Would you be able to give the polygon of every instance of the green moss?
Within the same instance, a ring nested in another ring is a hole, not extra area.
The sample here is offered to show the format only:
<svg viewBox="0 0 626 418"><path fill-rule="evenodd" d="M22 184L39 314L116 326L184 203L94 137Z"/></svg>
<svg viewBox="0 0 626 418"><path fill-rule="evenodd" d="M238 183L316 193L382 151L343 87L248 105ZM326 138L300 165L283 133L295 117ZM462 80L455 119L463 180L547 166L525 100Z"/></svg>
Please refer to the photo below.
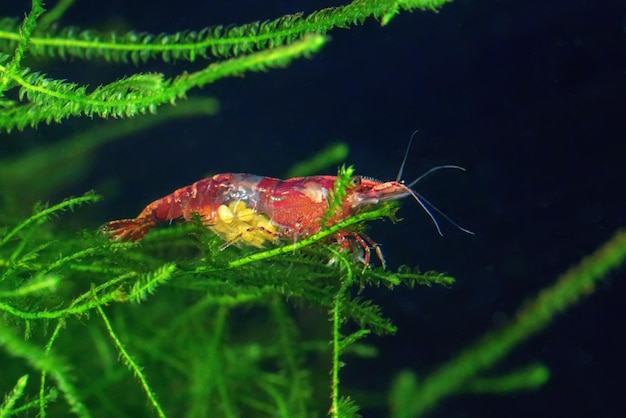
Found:
<svg viewBox="0 0 626 418"><path fill-rule="evenodd" d="M51 218L86 203L96 203L100 197L92 193L46 208L37 208L35 214L4 232L0 241L0 309L3 313L0 342L7 354L24 360L41 375L40 412L64 410L61 405L47 403L54 388L68 401L66 407L81 416L99 415L98 409L133 411L134 398L116 396L122 388L145 398L159 416L183 405L202 412L206 402L216 406L211 410L227 416L280 410L284 416L301 416L311 409L311 385L303 345L317 342L301 338L284 300L332 312L333 406L340 412L338 372L341 352L369 332L390 333L396 330L375 305L350 295L348 289L353 285L384 284L391 288L402 283L450 283L450 279L435 273L397 272L366 268L327 239L336 230L351 230L368 220L393 216L395 206L385 205L354 217L295 244L252 253L233 248L220 251L220 241L200 225L189 224L158 230L139 244L111 243L96 231L73 235L52 228ZM6 377L24 372L24 365L16 361L3 368ZM342 336L342 324L349 320L359 324L358 331ZM242 312L256 310L256 320L246 324L237 319ZM181 386L196 388L200 393L179 392ZM125 373L117 362L118 357L129 371ZM9 413L17 404L7 403ZM154 376L170 376L166 382ZM84 331L85 322L89 323L89 333ZM63 361L51 352L62 353ZM329 265L329 257L338 260ZM20 332L29 339L22 340Z"/></svg>

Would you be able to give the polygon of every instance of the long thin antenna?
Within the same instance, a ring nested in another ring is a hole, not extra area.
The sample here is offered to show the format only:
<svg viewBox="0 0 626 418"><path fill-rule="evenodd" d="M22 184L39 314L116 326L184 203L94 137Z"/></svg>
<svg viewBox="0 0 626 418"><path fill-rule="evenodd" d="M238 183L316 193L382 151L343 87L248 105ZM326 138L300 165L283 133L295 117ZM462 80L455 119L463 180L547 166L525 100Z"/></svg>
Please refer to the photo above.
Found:
<svg viewBox="0 0 626 418"><path fill-rule="evenodd" d="M407 187L411 188L426 177L436 171L443 169L457 169L461 171L466 171L466 169L460 166L452 165L440 165L442 166L437 166L430 169L421 175L416 179L409 184L408 183Z"/></svg>
<svg viewBox="0 0 626 418"><path fill-rule="evenodd" d="M476 233L468 229L462 227L439 209L429 201L421 195L409 187L405 185L401 185L414 199L422 208L427 214L430 218L436 228L437 231L440 236L443 236L443 233L441 229L437 220L431 211L431 209L443 217L454 226L460 230L466 233L473 235Z"/></svg>
<svg viewBox="0 0 626 418"><path fill-rule="evenodd" d="M418 132L418 130L415 130L411 135L410 140L406 149L405 154L400 167L396 180L396 182L401 182L402 178L403 171L407 160L412 143L415 136Z"/></svg>
<svg viewBox="0 0 626 418"><path fill-rule="evenodd" d="M403 172L415 135L419 132L416 129L411 135L410 140L406 149L396 180L414 199L422 208L427 214L433 223L439 235L444 236L437 220L431 211L431 209L440 215L458 229L473 236L475 233L468 229L462 227L421 195L412 189L413 186L434 172L444 169L454 169L462 171L466 171L466 169L460 166L454 165L442 165L431 168L407 185L403 184L402 179Z"/></svg>
<svg viewBox="0 0 626 418"><path fill-rule="evenodd" d="M460 230L471 235L475 235L474 232L461 226L447 215L430 202L417 192L413 192L415 193L414 197L417 197L420 204L424 209L426 205L428 206L440 215L454 226ZM435 224L437 228L439 235L443 237L443 235L435 220ZM434 218L431 213L427 210L427 212L431 217L434 222Z"/></svg>

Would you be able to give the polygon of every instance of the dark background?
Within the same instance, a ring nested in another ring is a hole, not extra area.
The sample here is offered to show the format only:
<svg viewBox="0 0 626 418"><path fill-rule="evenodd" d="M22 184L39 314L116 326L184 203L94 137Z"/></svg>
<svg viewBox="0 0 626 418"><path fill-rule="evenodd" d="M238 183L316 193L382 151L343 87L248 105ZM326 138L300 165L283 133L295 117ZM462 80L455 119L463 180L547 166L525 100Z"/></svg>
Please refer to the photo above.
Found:
<svg viewBox="0 0 626 418"><path fill-rule="evenodd" d="M477 233L469 237L440 218L445 237L439 237L429 219L414 202L407 200L401 209L402 223L378 222L369 234L382 244L390 268L405 264L449 272L459 280L452 289L424 288L368 292L401 329L396 336L368 340L382 349L378 360L349 359L342 373L345 386L384 393L394 373L407 367L422 375L488 330L506 320L518 306L626 224L624 145L626 138L626 3L573 0L533 1L455 1L438 12L401 13L385 27L370 19L361 27L331 31L331 41L317 56L295 62L289 68L220 81L194 94L208 94L220 99L222 109L217 117L172 123L136 138L104 147L88 180L68 193L78 193L115 179L117 194L108 195L94 227L108 220L136 214L146 203L213 172L245 172L280 177L294 164L339 139L352 147L348 161L362 174L383 179L394 179L411 133L419 129L404 175L409 181L434 165L451 163L467 167L467 173L441 172L421 182L416 189L460 224ZM434 415L445 417L525 416L615 417L624 415L624 313L625 273L623 269L605 280L596 292L538 336L520 346L498 369L504 372L539 360L551 368L552 380L541 391L510 396L460 397L448 400ZM123 28L152 32L196 29L220 23L238 24L336 5L340 2L233 1L227 2L110 0L106 2L79 1L62 23L84 27ZM62 62L48 72L59 78L112 80L125 71L102 63L81 74ZM169 66L151 62L144 68L172 75L202 64L181 63ZM384 415L384 409L364 409L364 417ZM11 6L13 15L20 15L29 7ZM37 134L44 136L49 128L41 127Z"/></svg>

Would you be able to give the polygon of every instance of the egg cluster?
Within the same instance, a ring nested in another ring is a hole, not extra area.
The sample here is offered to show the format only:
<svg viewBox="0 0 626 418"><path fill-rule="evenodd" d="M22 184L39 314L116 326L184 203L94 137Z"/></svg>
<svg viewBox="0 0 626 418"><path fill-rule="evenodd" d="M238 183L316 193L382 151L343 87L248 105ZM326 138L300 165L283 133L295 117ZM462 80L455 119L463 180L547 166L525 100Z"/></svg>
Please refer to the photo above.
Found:
<svg viewBox="0 0 626 418"><path fill-rule="evenodd" d="M211 229L221 237L228 243L240 244L258 247L263 247L266 242L275 243L277 240L277 230L276 225L272 224L268 216L256 212L251 208L247 207L244 201L233 201L227 205L223 204L218 207L215 225L211 224Z"/></svg>

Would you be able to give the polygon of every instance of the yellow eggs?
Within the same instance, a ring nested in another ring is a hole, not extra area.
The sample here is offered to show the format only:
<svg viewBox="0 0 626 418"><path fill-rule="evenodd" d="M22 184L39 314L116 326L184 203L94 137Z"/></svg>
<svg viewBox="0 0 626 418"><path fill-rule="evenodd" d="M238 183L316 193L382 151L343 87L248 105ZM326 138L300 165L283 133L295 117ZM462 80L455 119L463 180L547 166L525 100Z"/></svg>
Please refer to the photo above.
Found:
<svg viewBox="0 0 626 418"><path fill-rule="evenodd" d="M243 200L235 202L231 202L227 205L220 205L217 210L216 222L210 226L212 230L226 241L227 245L232 244L237 244L240 240L247 245L258 247L263 247L266 242L275 243L278 239L276 234L277 228L266 215L255 212L253 208L248 208Z"/></svg>

